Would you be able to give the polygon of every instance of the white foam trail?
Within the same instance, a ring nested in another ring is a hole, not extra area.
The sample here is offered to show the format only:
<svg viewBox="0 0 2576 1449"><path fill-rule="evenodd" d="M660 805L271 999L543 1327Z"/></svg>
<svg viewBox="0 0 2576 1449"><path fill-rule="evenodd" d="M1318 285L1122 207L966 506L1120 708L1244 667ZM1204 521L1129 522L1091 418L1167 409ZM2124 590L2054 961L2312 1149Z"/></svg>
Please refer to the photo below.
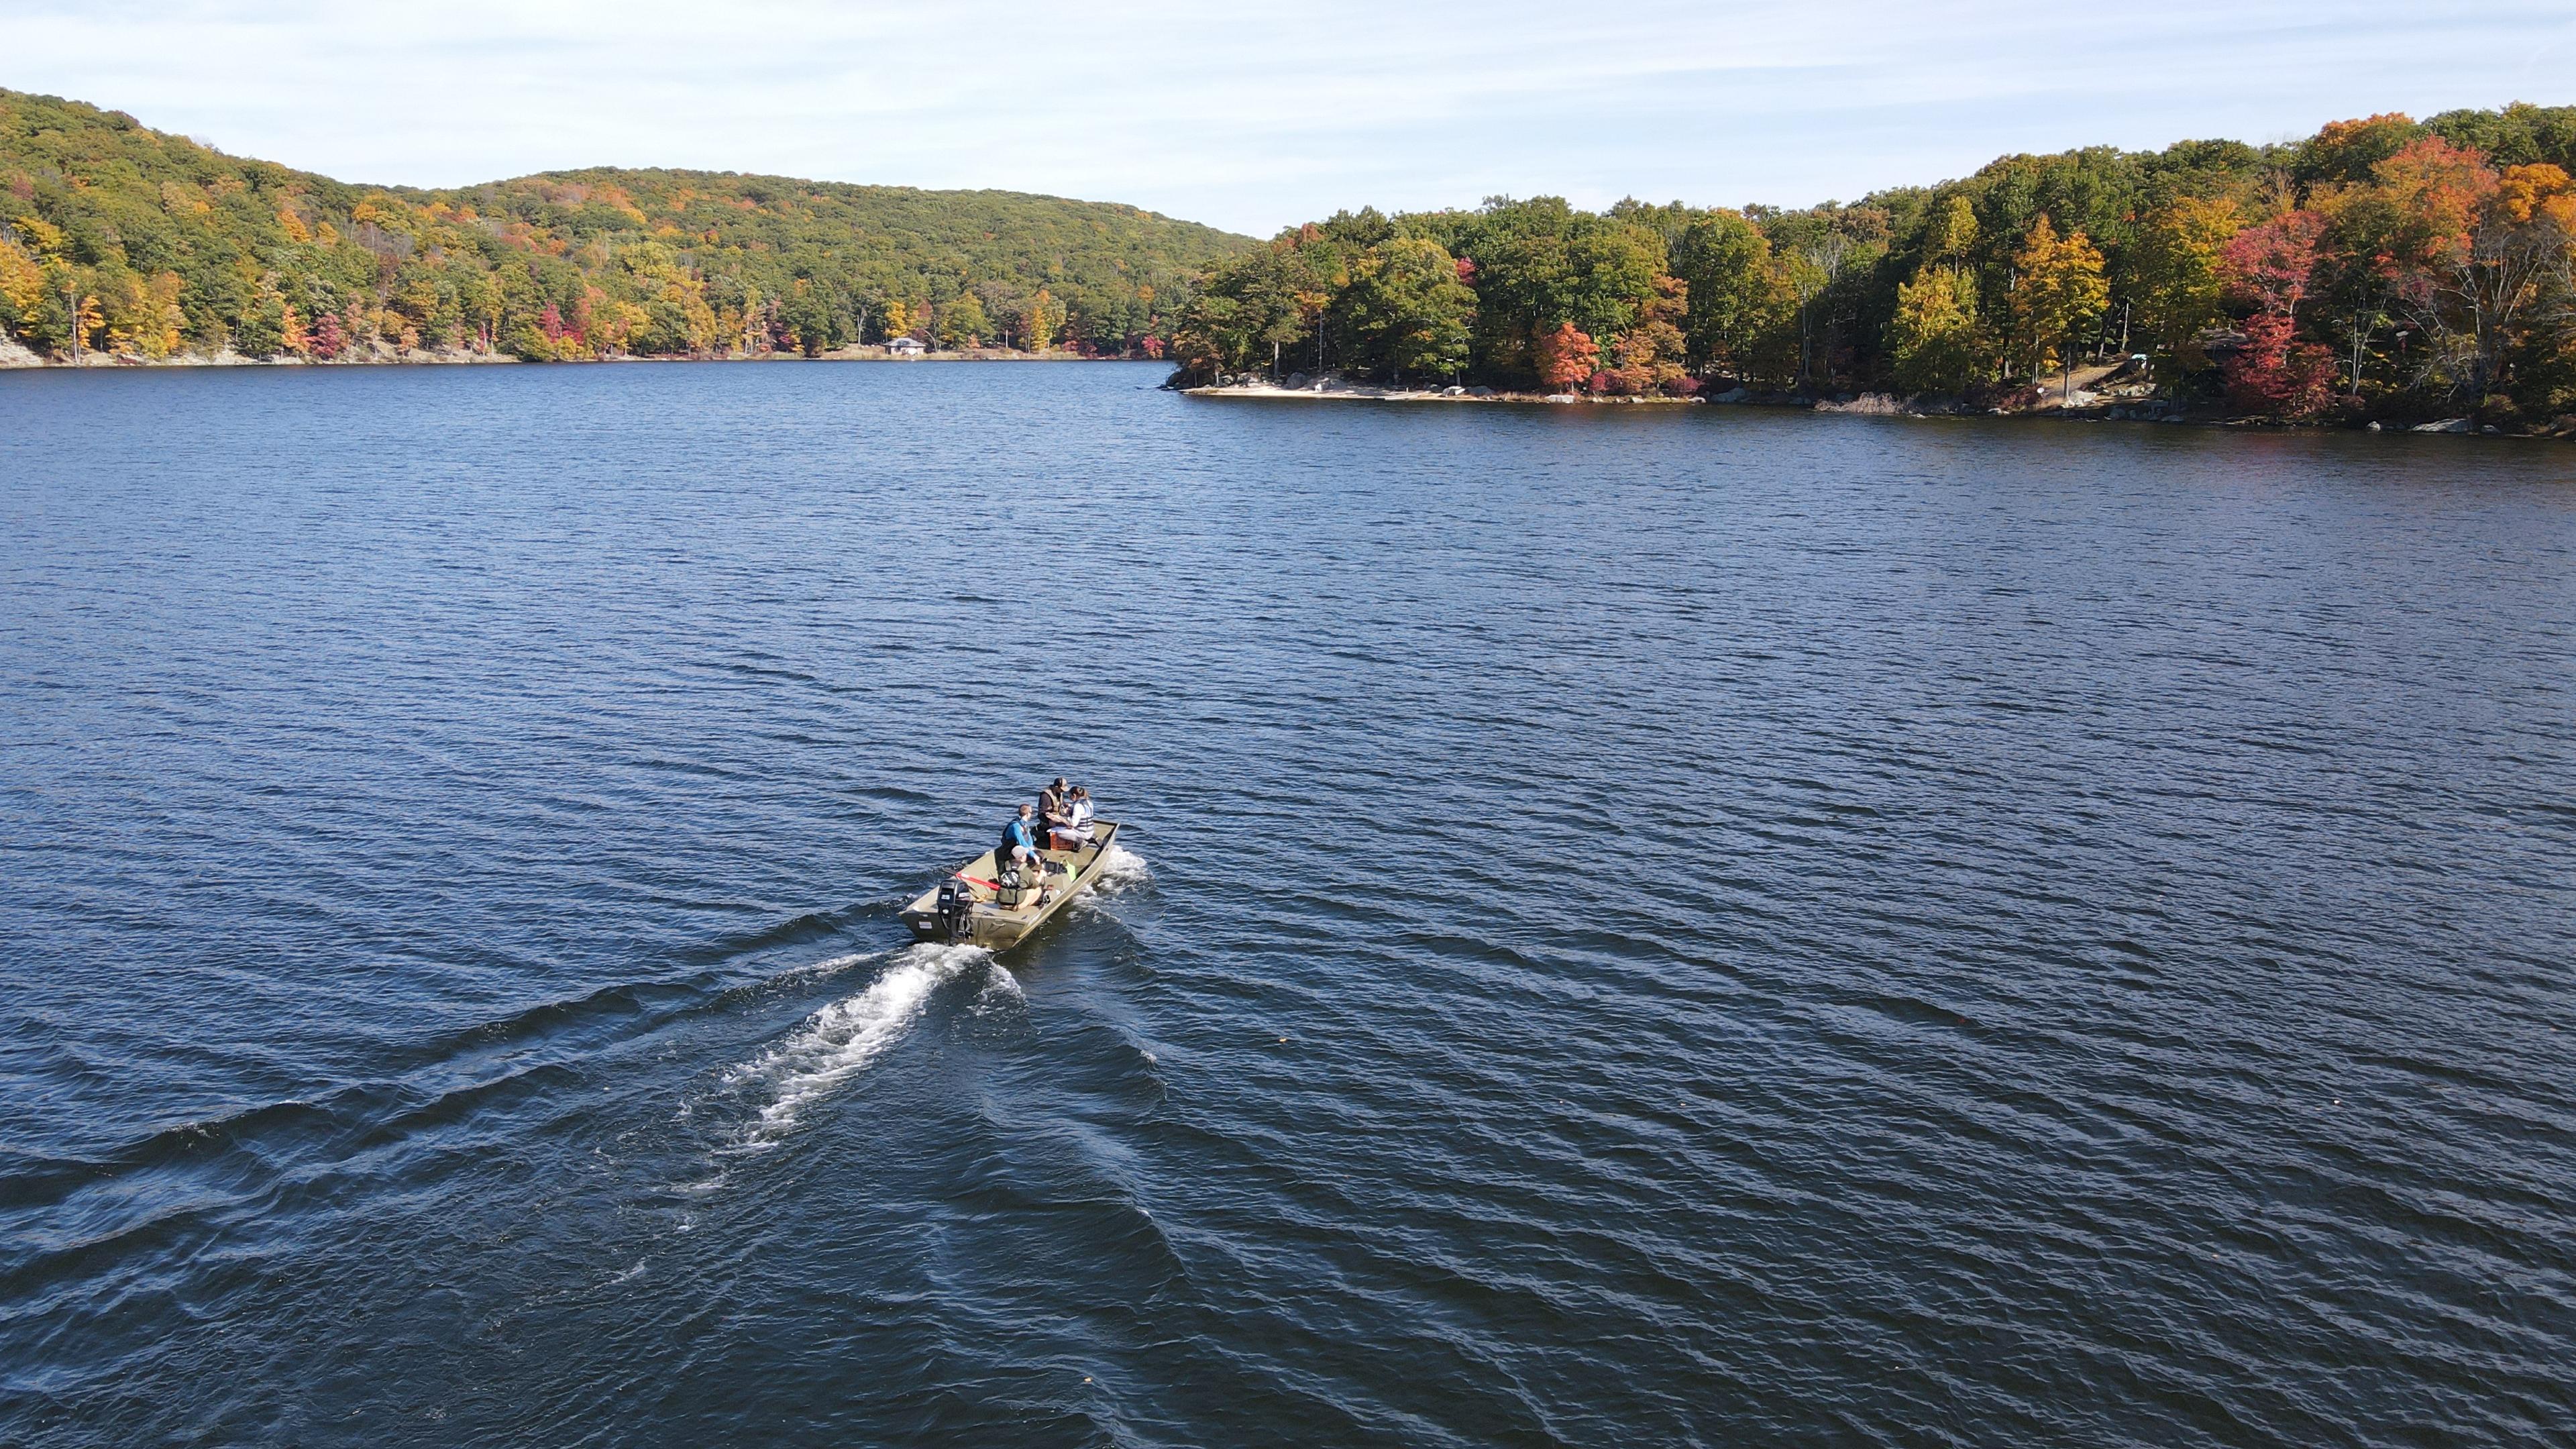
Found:
<svg viewBox="0 0 2576 1449"><path fill-rule="evenodd" d="M981 1017L999 1009L1025 1004L1025 994L1013 972L997 968L987 971L987 977L971 1009L974 1015Z"/></svg>
<svg viewBox="0 0 2576 1449"><path fill-rule="evenodd" d="M765 1086L771 1095L743 1145L755 1146L774 1141L791 1129L802 1106L864 1070L903 1035L934 990L970 970L991 964L991 953L973 946L918 944L894 954L891 967L860 993L824 1007L779 1045L725 1074L727 1086Z"/></svg>
<svg viewBox="0 0 2576 1449"><path fill-rule="evenodd" d="M887 953L883 951L867 951L843 954L784 971L762 980L761 985L771 987L820 979L884 957Z"/></svg>
<svg viewBox="0 0 2576 1449"><path fill-rule="evenodd" d="M1090 888L1091 892L1106 898L1118 896L1152 879L1151 871L1143 856L1113 841Z"/></svg>

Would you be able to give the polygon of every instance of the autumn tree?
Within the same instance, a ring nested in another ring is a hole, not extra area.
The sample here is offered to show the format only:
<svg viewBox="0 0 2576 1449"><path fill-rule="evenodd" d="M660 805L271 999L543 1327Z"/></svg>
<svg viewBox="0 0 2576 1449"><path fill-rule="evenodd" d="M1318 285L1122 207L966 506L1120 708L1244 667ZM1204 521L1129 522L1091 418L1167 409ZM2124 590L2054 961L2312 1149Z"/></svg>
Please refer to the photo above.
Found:
<svg viewBox="0 0 2576 1449"><path fill-rule="evenodd" d="M2226 288L2243 304L2295 320L2300 304L2307 300L2315 278L2325 219L2313 211L2294 211L2237 233L2219 250L2219 271Z"/></svg>
<svg viewBox="0 0 2576 1449"><path fill-rule="evenodd" d="M76 348L98 349L106 340L106 325L103 311L96 293L80 291L75 280L74 287L75 295L71 306L72 330Z"/></svg>
<svg viewBox="0 0 2576 1449"><path fill-rule="evenodd" d="M1406 229L1438 240L1452 255L1471 261L1477 302L1471 345L1471 365L1500 380L1513 381L1535 374L1540 339L1565 323L1593 337L1613 336L1629 328L1655 295L1655 279L1669 272L1665 242L1659 231L1618 218L1578 211L1559 197L1492 197L1473 213L1444 213L1405 218Z"/></svg>
<svg viewBox="0 0 2576 1449"><path fill-rule="evenodd" d="M1686 376L1686 341L1680 325L1687 317L1687 285L1676 277L1656 278L1654 298L1644 305L1636 322L1614 341L1605 379L1610 390L1621 393L1681 392Z"/></svg>
<svg viewBox="0 0 2576 1449"><path fill-rule="evenodd" d="M1046 287L1041 285L1026 300L1020 314L1022 344L1028 351L1041 352L1049 350L1055 337L1065 324L1067 314L1064 304L1054 298Z"/></svg>
<svg viewBox="0 0 2576 1449"><path fill-rule="evenodd" d="M2132 299L2135 318L2162 373L2170 380L2177 372L2207 365L2199 340L2202 333L2220 321L2223 292L2218 263L2219 250L2242 224L2235 208L2226 202L2183 196L2154 209L2143 220L2126 258L2125 293Z"/></svg>
<svg viewBox="0 0 2576 1449"><path fill-rule="evenodd" d="M1900 285L1886 337L1893 377L1899 386L1910 393L1961 393L1983 379L1983 341L1978 319L1978 290L1968 267L1981 231L1966 197L1953 195L1932 209L1920 246L1921 263L1912 281Z"/></svg>
<svg viewBox="0 0 2576 1449"><path fill-rule="evenodd" d="M105 302L108 342L113 350L155 360L169 357L181 348L186 320L181 304L182 279L174 272L163 271L147 279L126 270L108 287Z"/></svg>
<svg viewBox="0 0 2576 1449"><path fill-rule="evenodd" d="M2377 166L2425 136L2425 130L2404 113L2387 113L2356 120L2332 121L2294 149L2290 173L2299 185L2306 188L2368 182Z"/></svg>
<svg viewBox="0 0 2576 1449"><path fill-rule="evenodd" d="M1982 232L1972 206L1966 196L1953 194L1932 209L1924 230L1920 263L1923 268L1938 267L1956 274L1964 271L1970 264Z"/></svg>
<svg viewBox="0 0 2576 1449"><path fill-rule="evenodd" d="M2317 212L2293 211L2239 233L2219 250L2219 271L2230 299L2254 310L2243 326L2244 341L2225 367L2230 400L2239 409L2290 418L2312 417L2331 401L2334 368L2327 348L2298 340L2299 308L2309 297L2320 259L2319 244L2326 222Z"/></svg>
<svg viewBox="0 0 2576 1449"><path fill-rule="evenodd" d="M2014 294L2015 312L2033 348L2034 373L2044 366L2050 349L2064 362L2066 393L2072 395L2071 373L2079 334L2099 319L2109 302L2103 257L2081 230L2060 239L2044 213L2033 227L2015 261L2020 283Z"/></svg>
<svg viewBox="0 0 2576 1449"><path fill-rule="evenodd" d="M2374 168L2374 185L2391 220L2383 247L2397 284L2397 307L2426 337L2428 362L2458 392L2484 402L2503 380L2509 360L2537 321L2544 333L2553 330L2551 319L2535 316L2569 270L2569 248L2576 243L2576 208L2566 170L2549 162L2515 165L2499 173L2479 154L2431 137L2406 148Z"/></svg>
<svg viewBox="0 0 2576 1449"><path fill-rule="evenodd" d="M1568 392L1583 384L1596 369L1600 350L1593 339L1569 321L1561 323L1538 339L1536 351L1536 370L1541 381L1553 392Z"/></svg>
<svg viewBox="0 0 2576 1449"><path fill-rule="evenodd" d="M2336 368L2330 350L2318 344L2299 341L2288 313L2267 311L2256 314L2243 325L2244 339L2225 369L2230 402L2240 410L2291 419L2318 417L2333 403Z"/></svg>
<svg viewBox="0 0 2576 1449"><path fill-rule="evenodd" d="M1977 319L1978 296L1974 283L1961 269L1927 266L1912 282L1901 285L1888 339L1894 378L1900 387L1915 394L1958 394L1982 380L1984 351Z"/></svg>

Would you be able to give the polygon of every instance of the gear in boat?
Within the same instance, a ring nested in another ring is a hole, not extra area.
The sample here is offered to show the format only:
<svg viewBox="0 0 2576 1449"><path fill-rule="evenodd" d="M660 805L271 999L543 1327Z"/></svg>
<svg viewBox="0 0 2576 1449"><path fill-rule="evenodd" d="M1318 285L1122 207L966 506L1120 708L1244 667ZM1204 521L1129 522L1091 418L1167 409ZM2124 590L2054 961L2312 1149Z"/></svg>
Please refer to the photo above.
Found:
<svg viewBox="0 0 2576 1449"><path fill-rule="evenodd" d="M1020 943L1093 882L1106 860L1120 827L1117 822L1095 819L1087 788L1069 787L1061 777L1040 794L1037 806L1021 805L995 848L972 860L906 906L900 916L918 939L979 946L997 952Z"/></svg>

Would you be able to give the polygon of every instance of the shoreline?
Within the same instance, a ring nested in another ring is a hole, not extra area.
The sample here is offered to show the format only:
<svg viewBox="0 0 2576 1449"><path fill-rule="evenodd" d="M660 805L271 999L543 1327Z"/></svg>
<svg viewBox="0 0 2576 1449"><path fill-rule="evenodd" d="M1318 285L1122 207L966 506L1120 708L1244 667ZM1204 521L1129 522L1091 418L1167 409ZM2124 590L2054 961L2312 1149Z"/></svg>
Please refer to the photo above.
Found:
<svg viewBox="0 0 2576 1449"><path fill-rule="evenodd" d="M37 354L13 340L0 336L0 371L68 371L211 368L330 368L406 366L483 366L492 365L571 366L634 364L836 362L939 363L1015 363L1151 362L1157 359L1094 357L1068 351L1033 353L1004 349L929 351L916 355L898 355L881 346L843 348L809 357L796 352L740 353L688 356L619 356L536 361L508 354L439 349L379 350L368 356L324 359L286 355L259 359L228 351L213 355L190 353L155 359L123 354L86 354L80 361Z"/></svg>
<svg viewBox="0 0 2576 1449"><path fill-rule="evenodd" d="M1454 385L1418 389L1388 388L1335 381L1302 388L1291 388L1267 383L1214 385L1174 389L1186 396L1331 401L1375 401L1398 402L1635 405L1665 406L1697 404L1703 400L1689 397L1546 394L1498 391L1489 388Z"/></svg>
<svg viewBox="0 0 2576 1449"><path fill-rule="evenodd" d="M1397 389L1345 383L1289 388L1266 383L1174 388L1187 397L1238 400L1415 403L1487 403L1568 406L1693 406L1761 408L1858 416L1921 419L2041 419L2072 423L2120 422L2269 431L2324 431L2433 434L2576 441L2576 414L2519 430L2477 425L2469 415L2415 423L2295 422L2257 416L2233 416L2130 401L2106 401L2067 406L2051 402L2025 408L1977 407L1874 393L1830 398L1750 394L1742 389L1712 397L1679 397L1510 392L1481 388Z"/></svg>

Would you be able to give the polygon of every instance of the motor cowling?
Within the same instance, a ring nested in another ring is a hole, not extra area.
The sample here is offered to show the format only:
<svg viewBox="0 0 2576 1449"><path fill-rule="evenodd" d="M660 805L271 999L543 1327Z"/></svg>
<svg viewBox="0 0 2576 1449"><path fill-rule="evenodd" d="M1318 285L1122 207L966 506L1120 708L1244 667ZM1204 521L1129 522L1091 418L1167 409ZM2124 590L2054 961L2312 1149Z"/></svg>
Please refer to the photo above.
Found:
<svg viewBox="0 0 2576 1449"><path fill-rule="evenodd" d="M945 935L952 942L966 939L971 934L973 910L976 902L972 886L962 878L952 877L940 883L936 900L936 912Z"/></svg>

